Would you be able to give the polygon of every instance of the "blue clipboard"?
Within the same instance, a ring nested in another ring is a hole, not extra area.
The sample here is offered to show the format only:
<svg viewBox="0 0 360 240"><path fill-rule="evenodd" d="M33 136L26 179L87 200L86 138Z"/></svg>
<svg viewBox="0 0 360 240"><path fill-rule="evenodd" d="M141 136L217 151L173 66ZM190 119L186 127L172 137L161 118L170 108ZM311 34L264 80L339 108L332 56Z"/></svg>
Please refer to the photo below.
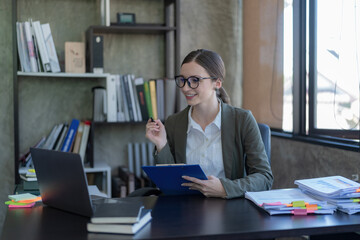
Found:
<svg viewBox="0 0 360 240"><path fill-rule="evenodd" d="M195 164L196 165L176 165L154 166L143 166L142 168L148 176L165 195L181 195L198 194L202 194L196 190L190 190L189 187L184 187L180 185L187 181L181 177L184 176L188 176L197 178L203 180L208 180L205 174L199 165Z"/></svg>

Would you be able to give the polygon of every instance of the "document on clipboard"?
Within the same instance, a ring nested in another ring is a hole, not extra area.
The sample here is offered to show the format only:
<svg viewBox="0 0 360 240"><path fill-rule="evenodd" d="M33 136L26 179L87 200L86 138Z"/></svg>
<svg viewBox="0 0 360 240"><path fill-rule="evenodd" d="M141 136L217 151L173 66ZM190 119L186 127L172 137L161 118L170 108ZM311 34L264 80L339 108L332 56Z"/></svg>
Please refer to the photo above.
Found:
<svg viewBox="0 0 360 240"><path fill-rule="evenodd" d="M165 195L181 195L198 194L202 194L196 190L191 190L187 187L181 186L182 183L189 182L181 177L183 176L188 176L197 178L203 180L208 180L205 174L201 168L198 164L193 165L179 164L168 164L170 165L163 164L165 165L149 166L143 166L142 168L148 176Z"/></svg>

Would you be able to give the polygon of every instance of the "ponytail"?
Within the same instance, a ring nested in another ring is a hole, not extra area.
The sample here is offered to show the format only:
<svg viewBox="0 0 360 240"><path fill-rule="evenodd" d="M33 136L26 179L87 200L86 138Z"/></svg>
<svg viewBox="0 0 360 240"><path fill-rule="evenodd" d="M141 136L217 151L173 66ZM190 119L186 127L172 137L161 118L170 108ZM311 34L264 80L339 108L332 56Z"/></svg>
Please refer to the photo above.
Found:
<svg viewBox="0 0 360 240"><path fill-rule="evenodd" d="M229 96L223 87L220 87L222 88L216 90L216 94L219 99L220 99L225 103L231 105L231 101Z"/></svg>

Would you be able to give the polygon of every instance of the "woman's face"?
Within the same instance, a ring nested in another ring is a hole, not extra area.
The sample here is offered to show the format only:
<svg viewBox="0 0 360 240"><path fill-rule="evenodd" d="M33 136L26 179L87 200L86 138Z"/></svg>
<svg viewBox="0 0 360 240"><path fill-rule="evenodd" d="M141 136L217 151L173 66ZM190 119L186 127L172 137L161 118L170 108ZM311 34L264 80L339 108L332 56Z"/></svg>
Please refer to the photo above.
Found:
<svg viewBox="0 0 360 240"><path fill-rule="evenodd" d="M221 82L219 79L215 81L211 79L200 79L199 86L195 89L190 88L186 82L185 86L181 90L185 97L187 101L188 105L194 106L196 105L210 103L216 96L215 89L221 87ZM195 62L190 62L182 65L180 73L184 78L189 78L187 77L193 76L201 78L206 77L211 77L204 68Z"/></svg>

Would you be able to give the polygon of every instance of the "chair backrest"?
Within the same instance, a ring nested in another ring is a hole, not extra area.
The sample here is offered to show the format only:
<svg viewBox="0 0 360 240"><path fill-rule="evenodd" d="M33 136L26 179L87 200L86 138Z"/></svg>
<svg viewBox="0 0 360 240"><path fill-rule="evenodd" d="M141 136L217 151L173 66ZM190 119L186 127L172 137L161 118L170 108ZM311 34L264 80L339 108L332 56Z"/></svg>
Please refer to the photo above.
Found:
<svg viewBox="0 0 360 240"><path fill-rule="evenodd" d="M268 157L269 164L271 164L271 131L269 126L265 124L261 123L258 123L258 125L261 135L265 148L266 153Z"/></svg>

